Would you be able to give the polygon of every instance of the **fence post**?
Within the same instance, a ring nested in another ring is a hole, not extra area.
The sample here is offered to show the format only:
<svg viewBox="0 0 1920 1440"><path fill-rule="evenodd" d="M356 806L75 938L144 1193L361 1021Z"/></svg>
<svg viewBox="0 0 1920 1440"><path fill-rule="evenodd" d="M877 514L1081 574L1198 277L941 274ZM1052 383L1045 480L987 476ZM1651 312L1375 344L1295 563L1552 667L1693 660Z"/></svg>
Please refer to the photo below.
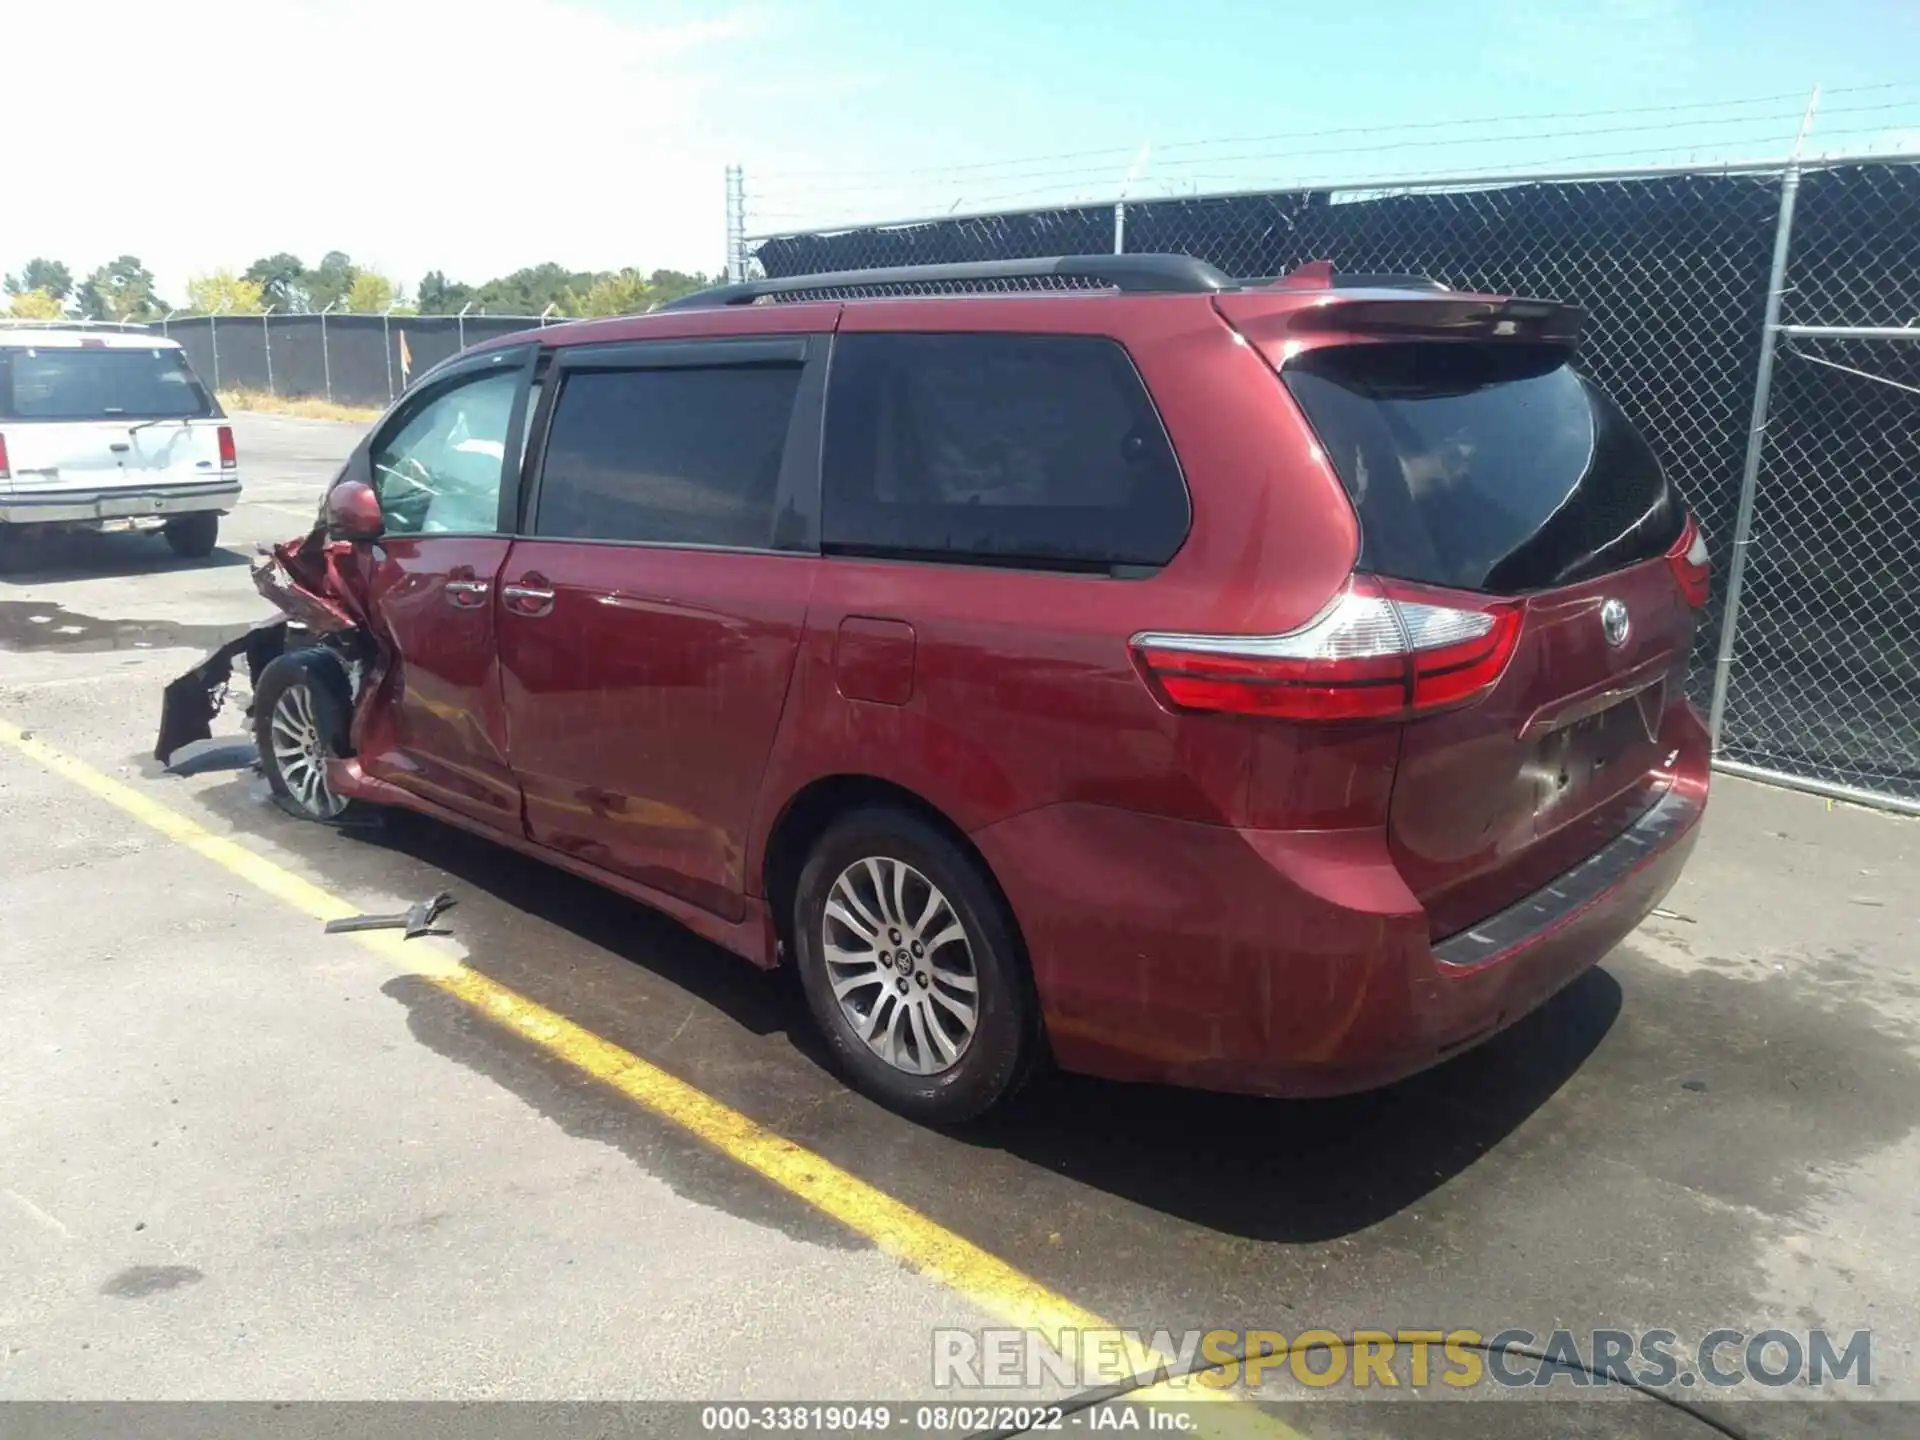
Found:
<svg viewBox="0 0 1920 1440"><path fill-rule="evenodd" d="M327 328L327 317L336 302L330 300L320 313L320 329L325 395L329 404L333 403L333 391L331 381L330 356Z"/></svg>
<svg viewBox="0 0 1920 1440"><path fill-rule="evenodd" d="M389 400L394 398L393 371L393 353L390 335L390 318L392 306L391 301L386 310L382 312L383 334L383 349L385 353L386 370Z"/></svg>
<svg viewBox="0 0 1920 1440"><path fill-rule="evenodd" d="M735 163L726 166L726 256L727 280L737 284L745 279L745 209L743 168Z"/></svg>
<svg viewBox="0 0 1920 1440"><path fill-rule="evenodd" d="M219 314L225 307L225 301L209 314L209 331L214 390L217 396L221 388L220 379L220 369L217 340L217 319Z"/></svg>
<svg viewBox="0 0 1920 1440"><path fill-rule="evenodd" d="M1120 199L1114 203L1113 253L1117 255L1125 253L1125 236L1126 202Z"/></svg>
<svg viewBox="0 0 1920 1440"><path fill-rule="evenodd" d="M463 352L465 348L464 331L464 322L467 314L473 302L468 300L462 307L457 316L457 348Z"/></svg>
<svg viewBox="0 0 1920 1440"><path fill-rule="evenodd" d="M168 337L170 333L169 328L169 323L173 315L178 313L177 308L170 308L161 320L163 337L164 338Z"/></svg>
<svg viewBox="0 0 1920 1440"><path fill-rule="evenodd" d="M262 313L263 351L265 362L267 390L270 396L276 394L272 368L269 318L276 306L270 305Z"/></svg>
<svg viewBox="0 0 1920 1440"><path fill-rule="evenodd" d="M1748 441L1737 508L1725 600L1708 719L1711 753L1717 755L1720 750L1747 556L1769 409L1779 320L1791 247L1791 236L1801 174L1797 157L1783 175L1772 261L1763 318L1762 346L1756 377Z"/></svg>

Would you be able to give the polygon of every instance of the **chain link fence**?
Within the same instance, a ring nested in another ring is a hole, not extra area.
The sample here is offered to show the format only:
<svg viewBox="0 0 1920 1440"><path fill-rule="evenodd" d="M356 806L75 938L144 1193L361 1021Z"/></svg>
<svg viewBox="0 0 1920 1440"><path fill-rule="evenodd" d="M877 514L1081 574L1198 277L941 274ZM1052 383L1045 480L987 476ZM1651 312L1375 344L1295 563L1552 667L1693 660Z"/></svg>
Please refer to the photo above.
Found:
<svg viewBox="0 0 1920 1440"><path fill-rule="evenodd" d="M1920 811L1920 499L1920 329L1910 337L1823 336L1782 328L1744 562L1738 612L1731 632L1719 756L1732 769L1804 777L1834 788L1901 800Z"/></svg>
<svg viewBox="0 0 1920 1440"><path fill-rule="evenodd" d="M747 272L782 277L879 267L1114 252L1190 254L1241 277L1269 277L1321 258L1348 272L1421 274L1458 288L1561 299L1582 305L1587 317L1579 363L1645 431L1707 534L1717 579L1694 651L1693 698L1714 714L1716 754L1732 767L1820 790L1920 810L1914 715L1920 715L1916 490L1920 477L1920 395L1807 362L1792 346L1879 345L1868 371L1910 385L1920 346L1795 336L1792 325L1920 326L1920 163L1900 161L1777 163L1678 171L1469 179L1387 189L1315 189L1071 206L746 239L740 263ZM1780 392L1769 411L1767 371L1776 370Z"/></svg>
<svg viewBox="0 0 1920 1440"><path fill-rule="evenodd" d="M290 398L317 398L344 405L384 407L414 378L472 343L544 325L543 317L487 315L443 316L296 313L290 314L171 316L151 327L180 343L197 373L214 389L255 391Z"/></svg>

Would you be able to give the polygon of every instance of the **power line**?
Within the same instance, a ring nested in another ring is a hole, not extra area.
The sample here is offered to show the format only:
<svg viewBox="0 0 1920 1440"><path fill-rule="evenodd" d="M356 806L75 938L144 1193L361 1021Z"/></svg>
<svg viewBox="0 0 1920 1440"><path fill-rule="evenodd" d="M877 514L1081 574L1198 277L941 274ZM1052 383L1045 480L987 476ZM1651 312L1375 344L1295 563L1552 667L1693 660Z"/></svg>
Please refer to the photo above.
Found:
<svg viewBox="0 0 1920 1440"><path fill-rule="evenodd" d="M1271 194L1289 194L1316 190L1348 194L1427 189L1455 185L1522 184L1534 179L1554 179L1560 167L1632 160L1645 164L1645 150L1615 150L1543 157L1477 169L1470 175L1458 167L1352 179L1326 174L1301 176L1269 187ZM877 216L870 211L755 211L752 218L758 223L805 220L807 230L832 230L930 222L938 217L923 211L913 217ZM948 212L954 219L993 219L992 206L1042 195L1059 197L1058 187L967 197ZM1786 155L1671 162L1672 172L1711 174L1727 167L1751 168L1754 164L1788 164ZM1013 207L1016 213L1110 207L1116 200L1111 193L1097 197L1060 197L1053 203ZM1135 195L1128 203L1149 204L1261 192L1250 185L1230 190L1198 191L1188 194ZM1816 160L1850 153L1831 147L1803 159ZM1830 139L1875 131L1851 128ZM1920 159L1904 150L1900 157ZM770 238L764 232L751 238Z"/></svg>
<svg viewBox="0 0 1920 1440"><path fill-rule="evenodd" d="M1558 140L1716 125L1794 124L1800 119L1800 110L1769 115L1742 117L1711 117L1689 121L1664 121L1633 125L1564 130L1541 136L1465 136L1408 140L1387 140L1365 145L1315 146L1310 153L1316 156L1337 156L1395 150L1508 143L1545 143ZM1154 167L1157 172L1191 166L1299 158L1300 150L1197 156L1169 161ZM1071 169L979 177L986 183L1017 181L1068 181L1096 176L1086 166ZM776 181L769 191L780 195L804 194L811 190L840 194L879 190L898 191L899 184L858 184L785 188ZM922 183L938 184L937 176L927 176ZM1111 181L1113 176L1097 171L1099 179ZM1375 130L1363 133L1386 135L1387 131ZM1695 143L1711 143L1710 136Z"/></svg>
<svg viewBox="0 0 1920 1440"><path fill-rule="evenodd" d="M1247 166L1277 159L1323 165L1333 158L1358 154L1453 146L1484 145L1495 138L1509 145L1531 147L1578 139L1689 128L1703 124L1721 126L1714 134L1696 136L1658 147L1659 154L1685 150L1693 160L1701 151L1751 145L1784 136L1774 125L1798 119L1783 115L1732 120L1721 118L1661 124L1597 127L1534 137L1461 137L1358 146L1327 147L1311 152L1258 152L1238 155L1197 157L1181 162L1184 173L1152 175L1136 183L1136 198L1147 199L1138 187L1164 190L1166 180L1245 186L1254 178L1243 169L1184 169L1194 165ZM1079 169L1023 176L981 177L990 186L993 180L1042 182L962 196L951 201L954 209L982 210L998 203L1033 199L1098 186L1108 195L1118 189L1111 175ZM1647 162L1646 150L1615 150L1575 154L1538 154L1473 169L1522 173L1573 161L1630 157ZM940 187L936 180L917 185L829 187L824 193L841 199L851 192L883 190L895 195L920 194ZM1912 108L1913 101L1830 107L1826 116L1870 114ZM808 206L809 191L773 190L766 197L776 207ZM813 210L754 207L758 221L805 219ZM1819 134L1827 148L1845 136L1874 134L1876 127L1852 125ZM1318 183L1339 187L1338 176L1315 170ZM1300 188L1310 181L1296 174L1283 182L1286 188ZM840 214L870 213L873 206L863 203ZM1444 174L1443 170L1425 167L1416 174ZM1463 161L1447 167L1460 174ZM1062 199L1063 206L1079 201Z"/></svg>
<svg viewBox="0 0 1920 1440"><path fill-rule="evenodd" d="M1177 151L1215 145L1267 143L1280 140L1324 138L1338 135L1425 131L1434 129L1557 120L1610 118L1618 116L1697 111L1786 102L1804 103L1806 91L1752 97L1582 111L1480 116L1418 122L1395 126L1351 126L1275 133L1251 137L1230 137L1172 142L1155 146L1156 152ZM1060 153L927 167L888 167L844 170L824 169L780 172L777 178L859 179L871 177L949 175L1065 161L1108 158L1124 162L1138 152L1136 144ZM1887 82L1879 84L1836 88L1824 93L1831 96L1920 88L1920 82Z"/></svg>

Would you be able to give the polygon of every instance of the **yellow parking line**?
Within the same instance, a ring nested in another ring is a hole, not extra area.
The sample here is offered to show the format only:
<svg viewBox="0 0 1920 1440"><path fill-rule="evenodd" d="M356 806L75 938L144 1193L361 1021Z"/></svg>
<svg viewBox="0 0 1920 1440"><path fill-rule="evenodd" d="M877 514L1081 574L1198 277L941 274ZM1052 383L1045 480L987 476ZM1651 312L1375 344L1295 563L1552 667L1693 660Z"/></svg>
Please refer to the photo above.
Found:
<svg viewBox="0 0 1920 1440"><path fill-rule="evenodd" d="M863 1237L920 1273L948 1287L1006 1326L1032 1327L1050 1335L1108 1328L1106 1322L1012 1266L833 1163L764 1127L686 1082L468 967L408 943L396 931L355 932L352 938L408 972L425 979L505 1029L544 1049L717 1149ZM323 922L357 913L350 903L51 745L9 726L0 728L0 742L301 913ZM1209 1414L1208 1432L1301 1438L1297 1432L1248 1405L1227 1405ZM1175 1403L1238 1399L1218 1391L1161 1384L1138 1393L1136 1398ZM1125 1361L1132 1374L1171 1362L1152 1351L1134 1346Z"/></svg>

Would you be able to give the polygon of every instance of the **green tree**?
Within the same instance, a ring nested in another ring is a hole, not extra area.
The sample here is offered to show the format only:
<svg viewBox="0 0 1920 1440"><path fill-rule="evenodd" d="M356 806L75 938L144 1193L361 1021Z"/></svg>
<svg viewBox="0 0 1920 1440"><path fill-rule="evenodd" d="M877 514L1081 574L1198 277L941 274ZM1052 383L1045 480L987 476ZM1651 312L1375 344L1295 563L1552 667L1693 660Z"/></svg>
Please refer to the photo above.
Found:
<svg viewBox="0 0 1920 1440"><path fill-rule="evenodd" d="M136 256L123 255L91 272L76 294L84 318L98 320L128 320L141 321L159 318L164 308L154 293L154 278Z"/></svg>
<svg viewBox="0 0 1920 1440"><path fill-rule="evenodd" d="M308 309L305 267L298 257L285 251L255 260L244 273L243 278L260 286L264 302L272 304L278 312L298 312Z"/></svg>
<svg viewBox="0 0 1920 1440"><path fill-rule="evenodd" d="M4 283L5 294L17 297L30 292L44 292L56 302L64 302L73 292L72 273L64 263L43 257L28 260L19 275L6 275Z"/></svg>
<svg viewBox="0 0 1920 1440"><path fill-rule="evenodd" d="M663 304L719 283L719 277L711 278L699 273L689 274L668 269L656 269L648 278L648 282L655 294L655 302Z"/></svg>
<svg viewBox="0 0 1920 1440"><path fill-rule="evenodd" d="M387 311L396 304L396 288L390 279L373 271L357 271L349 288L344 308L350 312L378 314Z"/></svg>
<svg viewBox="0 0 1920 1440"><path fill-rule="evenodd" d="M44 289L22 289L12 294L9 312L13 318L27 320L53 320L63 318L64 310L60 300Z"/></svg>
<svg viewBox="0 0 1920 1440"><path fill-rule="evenodd" d="M538 315L550 305L565 309L575 294L587 292L598 277L592 272L569 271L553 261L522 269L480 285L474 296L477 307L493 314Z"/></svg>
<svg viewBox="0 0 1920 1440"><path fill-rule="evenodd" d="M647 277L636 269L628 268L595 277L585 291L570 291L566 312L573 316L594 317L644 313L659 299Z"/></svg>
<svg viewBox="0 0 1920 1440"><path fill-rule="evenodd" d="M316 268L306 274L304 281L308 305L317 312L332 303L336 309L345 305L358 272L349 257L343 252L333 251L327 253Z"/></svg>
<svg viewBox="0 0 1920 1440"><path fill-rule="evenodd" d="M473 287L459 282L449 281L442 270L433 270L423 277L418 288L418 307L422 314L456 314L465 305L474 299L475 292Z"/></svg>
<svg viewBox="0 0 1920 1440"><path fill-rule="evenodd" d="M204 314L260 314L263 310L263 287L258 281L233 275L231 271L220 269L205 275L192 277L187 284L187 305L192 312Z"/></svg>

